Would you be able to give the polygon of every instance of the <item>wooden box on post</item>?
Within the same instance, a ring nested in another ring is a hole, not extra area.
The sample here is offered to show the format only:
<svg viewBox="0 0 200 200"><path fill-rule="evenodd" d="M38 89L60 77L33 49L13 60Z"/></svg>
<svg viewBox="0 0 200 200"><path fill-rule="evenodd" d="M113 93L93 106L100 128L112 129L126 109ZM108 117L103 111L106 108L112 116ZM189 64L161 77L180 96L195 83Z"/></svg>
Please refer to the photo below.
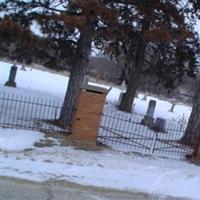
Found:
<svg viewBox="0 0 200 200"><path fill-rule="evenodd" d="M75 111L72 127L72 138L74 142L92 145L96 145L98 132L102 113L105 101L106 96L108 92L108 90L107 89L89 85L83 85L80 91L79 97L78 99L76 113Z"/></svg>

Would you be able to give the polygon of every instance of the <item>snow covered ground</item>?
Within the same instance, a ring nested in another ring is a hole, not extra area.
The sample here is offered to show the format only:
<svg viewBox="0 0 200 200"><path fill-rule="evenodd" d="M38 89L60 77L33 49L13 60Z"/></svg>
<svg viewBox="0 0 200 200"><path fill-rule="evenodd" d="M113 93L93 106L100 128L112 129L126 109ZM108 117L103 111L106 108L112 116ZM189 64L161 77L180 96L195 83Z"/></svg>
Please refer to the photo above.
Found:
<svg viewBox="0 0 200 200"><path fill-rule="evenodd" d="M0 150L3 151L15 151L22 151L25 149L32 148L30 149L34 148L34 145L35 141L41 140L43 138L43 134L41 132L20 130L10 129L4 129L0 128Z"/></svg>
<svg viewBox="0 0 200 200"><path fill-rule="evenodd" d="M36 69L26 68L26 71L18 70L16 79L17 85L17 89L9 89L12 94L12 92L20 94L24 94L32 96L38 96L46 98L51 98L51 99L63 101L67 86L68 82L68 77L39 70ZM165 119L179 119L183 117L188 119L191 112L191 107L186 106L182 105L177 105L175 108L173 113L168 111L171 107L171 103L167 101L160 100L154 97L148 96L146 101L142 101L143 94L139 94L139 98L135 98L134 103L135 104L134 109L135 113L145 114L147 109L149 100L153 99L157 101L155 113L155 117L161 117ZM8 78L11 65L4 62L0 62L0 85L2 85L6 82ZM107 96L107 102L112 103L117 103L121 90L113 87ZM1 91L7 91L8 87L1 87ZM103 87L109 88L109 86L101 85ZM94 82L89 84L95 84ZM19 68L20 70L20 65Z"/></svg>
<svg viewBox="0 0 200 200"><path fill-rule="evenodd" d="M6 129L0 129L0 139L4 144L1 149L0 156L1 176L9 176L42 182L48 180L64 180L80 184L121 190L133 192L142 192L151 194L149 199L154 199L155 194L160 194L164 200L167 195L184 198L200 199L200 167L183 161L163 159L159 158L143 157L132 154L126 154L122 152L105 149L96 151L87 151L69 146L65 146L61 145L63 139L59 138L47 137L44 134L30 131L18 131ZM53 146L43 145L35 147L33 145L33 141L39 143L45 144L45 141L50 141ZM31 137L31 143L26 135L30 136L35 133L35 137ZM23 143L21 137L24 137ZM9 143L9 140L14 141Z"/></svg>
<svg viewBox="0 0 200 200"><path fill-rule="evenodd" d="M99 140L107 145L126 150L137 152L150 153L154 152L154 154L165 156L173 156L167 150L174 150L173 157L178 157L183 158L185 154L189 154L194 150L186 148L180 148L180 144L176 142L183 136L187 121L191 111L191 107L181 105L177 105L173 113L168 111L172 105L167 101L160 100L154 97L148 96L146 101L142 101L143 95L141 94L137 95L140 96L134 100L134 113L132 114L116 111L116 107L113 105L117 103L121 91L117 88L112 88L112 89L107 96L106 100L108 104L106 104L104 114L115 115L110 119L104 115L102 119L102 129L100 129L100 136L118 137L120 136L128 138L123 142L130 145L126 148L127 145L119 145L121 141L115 141L113 144L113 140ZM26 68L26 71L20 70L21 67L19 66L16 79L17 85L17 89L1 86L2 95L9 93L13 99L21 99L20 95L30 98L36 98L37 103L53 101L59 101L60 108L64 97L68 81L68 77L39 70L36 69ZM60 109L56 107L49 110L48 106L43 108L44 113L41 113L41 106L27 104L20 106L20 102L9 105L6 100L1 103L2 108L1 112L4 117L0 119L4 121L0 124L8 123L12 117L14 124L20 124L26 127L31 124L34 127L42 124L38 123L37 119L51 119L59 115ZM160 133L155 144L155 133L146 127L139 124L147 110L148 102L152 99L157 100L157 103L154 117L160 117L165 119L176 120L174 124L173 121L166 121L166 133ZM11 64L0 62L0 67L1 75L0 84L3 85L8 78ZM123 120L128 118L127 122L117 119L116 116L122 116ZM113 131L119 135L113 135L110 130L115 130ZM107 85L99 85L102 87L109 88ZM89 82L90 84L97 85L99 84ZM46 127L46 123L41 126ZM133 139L134 135L136 139ZM155 152L154 149L158 149ZM108 125L107 120L110 124Z"/></svg>
<svg viewBox="0 0 200 200"><path fill-rule="evenodd" d="M44 181L54 179L72 181L80 184L117 189L127 191L139 191L151 194L153 199L154 194L161 194L163 200L166 195L181 197L187 197L193 199L200 199L200 168L193 164L186 163L185 161L146 157L128 153L106 149L97 151L85 151L67 145L63 146L61 139L54 138L45 136L44 133L0 128L0 162L1 170L0 172L2 176L12 176L25 179L39 181ZM27 68L27 71L18 70L16 79L17 85L16 89L5 87L3 85L8 79L10 67L11 65L4 62L0 62L0 88L1 92L5 91L14 94L23 94L29 96L39 97L62 101L64 97L68 81L68 77L62 76L39 70ZM192 108L181 105L176 105L174 113L167 112L172 105L168 102L159 100L149 96L146 101L142 101L142 93L135 100L134 112L138 113L145 114L150 99L156 99L157 103L155 117L161 117L167 119L178 119L183 117L188 118ZM119 96L120 90L114 87L107 96L107 102L112 104L117 102ZM52 145L43 145L40 147L34 144L47 142ZM114 108L110 105L109 110Z"/></svg>
<svg viewBox="0 0 200 200"><path fill-rule="evenodd" d="M129 152L138 152L138 153L154 155L165 157L169 157L179 159L184 159L186 155L192 155L193 149L187 146L183 146L179 141L183 136L185 132L187 125L187 121L176 121L166 120L165 127L163 131L156 132L141 124L141 122L144 117L143 115L139 115L134 114L124 113L120 111L116 111L116 109L110 110L105 109L102 117L99 131L99 135L98 141L115 149L121 150Z"/></svg>

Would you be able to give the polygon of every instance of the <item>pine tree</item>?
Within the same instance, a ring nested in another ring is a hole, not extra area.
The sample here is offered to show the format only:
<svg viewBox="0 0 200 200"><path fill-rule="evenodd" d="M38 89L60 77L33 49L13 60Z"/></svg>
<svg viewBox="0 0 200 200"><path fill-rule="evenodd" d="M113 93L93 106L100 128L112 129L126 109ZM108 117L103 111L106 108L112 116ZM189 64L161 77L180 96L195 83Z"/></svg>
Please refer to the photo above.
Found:
<svg viewBox="0 0 200 200"><path fill-rule="evenodd" d="M184 135L181 139L181 143L182 143L189 146L194 147L196 146L196 152L199 145L200 139L200 94L199 96L200 88L200 84L198 79L198 83L197 88L194 88L195 92L196 91L193 102L193 106L192 110L187 127ZM200 4L198 0L189 0L188 2L192 4L193 5L191 9L192 13L190 17L192 18L192 20L196 21L196 18L200 19ZM200 52L198 52L198 53L196 56L199 61L200 59ZM200 66L200 63L197 65Z"/></svg>
<svg viewBox="0 0 200 200"><path fill-rule="evenodd" d="M169 1L153 0L151 1L123 1L118 8L121 18L122 24L120 28L126 32L126 37L117 37L115 41L110 43L109 50L112 56L114 55L117 59L124 59L125 66L123 75L120 79L126 80L127 86L126 92L122 99L121 105L118 107L123 111L131 112L133 100L139 85L140 77L141 73L149 73L158 77L167 88L174 87L176 79L181 80L181 78L185 73L192 76L194 75L194 71L196 67L196 58L194 54L193 49L190 45L196 41L193 32L192 34L193 22L191 21L186 24L187 7L177 4L177 1ZM167 57L163 52L168 53L168 56L173 55L173 62L171 57ZM195 62L190 62L193 58ZM189 59L188 55L192 56Z"/></svg>
<svg viewBox="0 0 200 200"><path fill-rule="evenodd" d="M0 7L5 10L8 16L16 23L25 29L30 29L33 21L40 25L42 34L49 39L57 41L59 43L70 43L74 48L74 53L70 63L71 67L70 73L70 77L66 94L59 120L61 124L70 128L72 123L73 115L76 108L77 100L81 86L83 82L84 76L86 74L89 57L91 51L92 43L95 37L101 37L108 38L115 27L116 19L116 14L112 8L106 5L103 1L97 0L85 0L55 1L46 0L22 1L7 0L2 3Z"/></svg>
<svg viewBox="0 0 200 200"><path fill-rule="evenodd" d="M23 29L22 27L15 23L9 18L5 18L0 20L0 57L9 58L7 59L15 60L19 62L24 62L27 64L34 63L38 64L43 65L49 68L53 68L57 70L61 70L65 69L62 63L70 64L70 58L73 54L73 47L69 44L62 43L58 45L56 41L53 41L47 38L42 38L32 33L31 31ZM52 55L57 55L55 56Z"/></svg>

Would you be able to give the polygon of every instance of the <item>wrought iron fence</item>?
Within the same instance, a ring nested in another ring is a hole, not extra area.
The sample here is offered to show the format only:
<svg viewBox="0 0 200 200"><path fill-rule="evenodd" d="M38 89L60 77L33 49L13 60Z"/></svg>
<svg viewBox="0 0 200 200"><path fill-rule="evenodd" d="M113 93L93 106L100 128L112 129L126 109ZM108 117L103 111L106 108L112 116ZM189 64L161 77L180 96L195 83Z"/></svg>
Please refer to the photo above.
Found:
<svg viewBox="0 0 200 200"><path fill-rule="evenodd" d="M192 154L194 147L195 149L196 144L188 144L186 145L181 142L181 138L182 138L185 132L187 125L187 120L181 120L177 121L173 120L166 120L162 127L150 126L146 126L141 123L144 116L139 114L126 114L119 111L113 110L106 110L105 108L101 121L98 139L99 142L105 145L111 146L114 148L120 149L123 151L129 151L148 154L152 154L167 157L174 157L183 158L188 154Z"/></svg>
<svg viewBox="0 0 200 200"><path fill-rule="evenodd" d="M115 110L105 109L102 116L98 137L98 141L103 144L125 151L129 151L148 154L152 154L170 157L183 157L188 154L191 154L196 146L195 142L186 145L181 142L181 139L185 132L187 125L187 121L183 120L166 120L165 125L163 130L160 130L155 127L150 127L142 125L141 122L144 116L139 114L128 114ZM19 94L13 94L5 92L0 92L0 127L9 128L14 128L43 131L54 132L62 132L66 133L70 131L61 127L56 123L60 115L62 104L61 102L42 98L41 97L27 96Z"/></svg>
<svg viewBox="0 0 200 200"><path fill-rule="evenodd" d="M0 127L7 128L15 128L32 130L49 131L55 132L56 131L65 132L69 131L64 128L58 126L57 121L62 107L62 103L57 101L47 99L39 97L30 96L26 96L21 94L13 94L5 92L0 92Z"/></svg>

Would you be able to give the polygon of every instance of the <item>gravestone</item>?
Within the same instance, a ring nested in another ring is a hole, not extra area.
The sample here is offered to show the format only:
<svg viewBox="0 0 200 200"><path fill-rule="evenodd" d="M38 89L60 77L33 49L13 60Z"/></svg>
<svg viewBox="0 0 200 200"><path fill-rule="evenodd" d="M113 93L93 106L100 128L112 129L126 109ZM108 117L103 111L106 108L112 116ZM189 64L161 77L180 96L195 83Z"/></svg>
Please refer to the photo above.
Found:
<svg viewBox="0 0 200 200"><path fill-rule="evenodd" d="M141 122L142 125L149 126L154 126L154 117L153 117L155 110L156 105L156 101L154 100L150 100L148 106L147 112L142 121Z"/></svg>
<svg viewBox="0 0 200 200"><path fill-rule="evenodd" d="M11 66L9 77L8 81L5 83L5 86L14 87L16 87L16 83L15 80L17 72L17 67L14 63L13 66Z"/></svg>
<svg viewBox="0 0 200 200"><path fill-rule="evenodd" d="M172 105L169 111L170 112L174 112L174 107L175 109L176 104L172 102Z"/></svg>
<svg viewBox="0 0 200 200"><path fill-rule="evenodd" d="M26 65L25 62L26 64L25 60L23 60L20 70L25 71L26 71L26 67L24 66Z"/></svg>
<svg viewBox="0 0 200 200"><path fill-rule="evenodd" d="M155 127L158 132L165 132L166 122L166 120L162 118L157 118L155 123Z"/></svg>
<svg viewBox="0 0 200 200"><path fill-rule="evenodd" d="M25 71L26 71L25 65L23 64L20 69L20 70Z"/></svg>
<svg viewBox="0 0 200 200"><path fill-rule="evenodd" d="M121 103L123 97L125 93L123 92L121 92L118 99L117 105L119 106Z"/></svg>
<svg viewBox="0 0 200 200"><path fill-rule="evenodd" d="M144 101L148 100L147 99L147 96L149 95L145 94L141 100Z"/></svg>

